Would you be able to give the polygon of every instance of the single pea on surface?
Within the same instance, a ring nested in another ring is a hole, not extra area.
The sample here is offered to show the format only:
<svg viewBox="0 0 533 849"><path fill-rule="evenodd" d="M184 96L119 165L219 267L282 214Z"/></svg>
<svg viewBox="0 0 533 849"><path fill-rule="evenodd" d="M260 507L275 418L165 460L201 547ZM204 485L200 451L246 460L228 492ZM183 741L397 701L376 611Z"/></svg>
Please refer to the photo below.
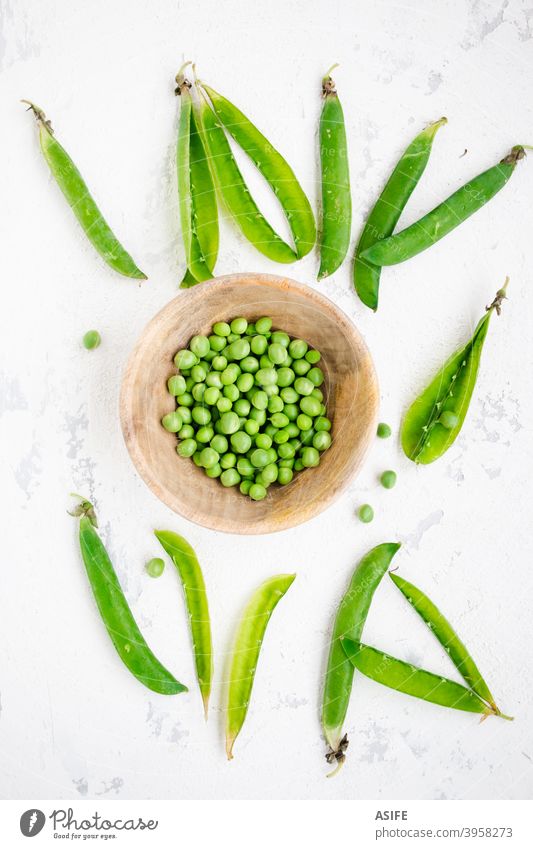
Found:
<svg viewBox="0 0 533 849"><path fill-rule="evenodd" d="M155 557L151 559L146 563L145 567L146 571L150 577L156 578L162 575L165 567L165 564L162 558Z"/></svg>
<svg viewBox="0 0 533 849"><path fill-rule="evenodd" d="M364 504L359 507L358 514L360 520L364 523L369 523L373 520L374 516L374 511L370 504Z"/></svg>
<svg viewBox="0 0 533 849"><path fill-rule="evenodd" d="M232 319L216 321L209 333L193 335L187 347L179 350L173 358L178 373L168 377L167 388L177 407L162 418L162 426L178 438L176 449L178 456L192 459L197 468L226 488L235 487L254 502L265 499L271 486L288 487L296 473L319 466L323 455L331 445L331 422L327 415L327 364L321 369L321 354L302 339L292 339L288 333L274 327L271 317L261 316L253 322L240 316Z"/></svg>
<svg viewBox="0 0 533 849"><path fill-rule="evenodd" d="M382 473L380 477L380 481L382 486L387 489L391 489L395 486L397 479L397 475L395 471L391 470L387 470Z"/></svg>
<svg viewBox="0 0 533 849"><path fill-rule="evenodd" d="M390 426L386 423L380 422L377 427L377 436L383 439L388 438L392 435L392 430Z"/></svg>
<svg viewBox="0 0 533 849"><path fill-rule="evenodd" d="M88 330L84 335L82 341L83 345L86 350L92 350L97 348L101 343L101 338L100 333L96 330Z"/></svg>

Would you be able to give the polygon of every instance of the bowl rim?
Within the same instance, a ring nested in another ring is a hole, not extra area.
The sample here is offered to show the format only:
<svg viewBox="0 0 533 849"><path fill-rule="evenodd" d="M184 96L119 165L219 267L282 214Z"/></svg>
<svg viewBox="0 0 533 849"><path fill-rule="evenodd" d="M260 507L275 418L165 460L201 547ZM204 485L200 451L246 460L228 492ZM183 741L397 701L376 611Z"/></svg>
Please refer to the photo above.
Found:
<svg viewBox="0 0 533 849"><path fill-rule="evenodd" d="M378 416L379 406L379 383L373 359L365 339L353 322L342 309L327 296L308 285L284 276L260 272L238 272L212 278L180 292L163 306L143 327L127 359L122 373L119 404L119 415L122 434L128 453L136 471L154 495L176 514L201 527L230 534L247 535L266 535L296 527L310 520L328 509L344 492L363 465L371 444ZM134 366L151 329L160 322L162 316L187 299L193 303L202 297L205 290L213 292L230 284L235 284L245 280L250 284L296 291L304 297L332 311L347 334L365 354L370 381L374 388L375 405L370 426L359 444L361 448L360 462L354 465L350 472L333 492L328 492L317 502L315 510L312 504L306 509L291 515L287 521L280 521L268 528L268 519L258 528L256 524L244 526L227 518L210 520L208 515L200 517L184 503L178 509L173 496L152 472L132 423L131 409L134 393Z"/></svg>

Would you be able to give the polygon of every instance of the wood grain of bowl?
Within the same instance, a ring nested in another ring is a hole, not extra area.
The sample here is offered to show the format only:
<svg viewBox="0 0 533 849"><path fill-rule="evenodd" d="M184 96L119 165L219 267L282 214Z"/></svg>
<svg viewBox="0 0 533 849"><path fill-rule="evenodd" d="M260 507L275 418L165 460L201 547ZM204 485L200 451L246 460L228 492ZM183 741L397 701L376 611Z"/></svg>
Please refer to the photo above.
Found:
<svg viewBox="0 0 533 849"><path fill-rule="evenodd" d="M314 289L284 277L250 273L222 276L182 292L158 313L145 328L129 359L123 379L120 404L121 425L128 450L138 472L156 496L175 512L192 521L211 529L240 534L265 534L289 528L316 516L335 500L360 468L375 432L378 403L378 385L373 363L363 339L350 320L331 301ZM219 481L208 478L189 458L180 458L176 452L176 436L165 431L160 423L163 416L175 408L174 399L167 393L167 377L177 372L172 362L176 351L186 346L195 333L208 333L215 322L242 315L252 321L265 314L273 318L273 326L305 340L322 353L321 366L325 374L324 392L329 416L332 420L332 446L322 455L320 467L301 471L287 487L273 485L263 501L255 502L241 494L237 488L224 488Z"/></svg>

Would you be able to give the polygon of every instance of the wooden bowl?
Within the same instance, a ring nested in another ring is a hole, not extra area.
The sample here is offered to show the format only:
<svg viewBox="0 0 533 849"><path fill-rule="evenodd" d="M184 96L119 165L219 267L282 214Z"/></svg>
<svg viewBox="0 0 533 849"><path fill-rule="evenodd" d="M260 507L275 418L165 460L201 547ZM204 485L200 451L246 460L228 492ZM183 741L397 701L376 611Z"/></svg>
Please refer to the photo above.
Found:
<svg viewBox="0 0 533 849"><path fill-rule="evenodd" d="M286 278L262 274L245 273L225 276L203 283L181 293L158 313L145 328L129 359L123 381L120 406L121 424L127 448L138 471L155 495L174 511L192 521L211 529L242 534L258 534L279 531L304 522L322 511L336 499L360 467L375 432L378 403L378 385L370 354L361 336L348 318L332 302L312 288ZM322 456L320 466L297 473L292 482L284 487L273 485L263 501L255 502L240 493L238 488L224 488L219 481L209 478L188 458L180 458L176 452L176 436L165 431L160 423L163 416L175 408L174 399L167 393L167 378L176 372L172 358L197 333L208 333L215 322L241 316L253 321L263 315L271 316L274 327L305 340L322 353L321 366L325 374L324 390L328 416L332 421L333 444Z"/></svg>

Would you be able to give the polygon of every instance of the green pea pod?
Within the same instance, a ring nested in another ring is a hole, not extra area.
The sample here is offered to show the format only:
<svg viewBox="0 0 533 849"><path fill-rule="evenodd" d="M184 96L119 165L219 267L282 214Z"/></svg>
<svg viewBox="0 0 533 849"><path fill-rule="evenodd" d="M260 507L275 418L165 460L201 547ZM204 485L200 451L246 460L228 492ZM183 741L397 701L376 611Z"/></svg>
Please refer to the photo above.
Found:
<svg viewBox="0 0 533 849"><path fill-rule="evenodd" d="M347 142L343 110L333 80L328 72L322 80L323 107L320 119L319 134L322 194L322 217L320 247L320 267L318 275L319 280L331 275L340 267L347 253L350 241L352 209Z"/></svg>
<svg viewBox="0 0 533 849"><path fill-rule="evenodd" d="M339 768L345 760L345 750L348 744L347 737L343 736L342 729L348 707L352 687L354 670L352 665L347 659L341 644L341 638L346 636L358 641L361 636L373 596L392 559L400 547L400 543L384 543L370 550L359 563L352 576L349 586L338 607L332 634L322 704L322 725L325 738L331 749L326 758L330 764L336 760Z"/></svg>
<svg viewBox="0 0 533 849"><path fill-rule="evenodd" d="M409 259L428 248L445 236L482 207L504 187L514 172L517 162L525 156L524 146L516 145L499 163L476 177L459 189L422 218L397 234L377 242L361 253L364 259L380 266L397 264Z"/></svg>
<svg viewBox="0 0 533 849"><path fill-rule="evenodd" d="M429 159L435 135L439 128L448 122L444 117L425 128L410 144L404 152L393 171L378 200L369 215L360 237L355 256L354 269L354 286L363 304L376 311L378 307L378 303L381 268L360 255L379 240L391 236L406 204L421 178Z"/></svg>
<svg viewBox="0 0 533 849"><path fill-rule="evenodd" d="M402 447L407 457L417 463L428 464L435 461L447 451L459 434L466 416L477 378L482 350L493 311L500 312L508 281L497 294L494 300L477 326L472 337L467 344L455 353L450 358L439 370L429 385L408 409L403 422L401 432Z"/></svg>
<svg viewBox="0 0 533 849"><path fill-rule="evenodd" d="M414 609L428 626L434 635L441 644L472 691L491 706L496 713L500 713L493 697L475 662L451 625L429 598L417 587L397 575L389 573L391 579Z"/></svg>
<svg viewBox="0 0 533 849"><path fill-rule="evenodd" d="M257 664L264 635L273 610L292 584L296 576L284 574L272 577L259 586L252 595L242 615L237 628L230 667L226 723L226 749L228 760L233 758L232 750L236 739L244 723L249 705Z"/></svg>
<svg viewBox="0 0 533 849"><path fill-rule="evenodd" d="M176 88L181 97L181 104L177 151L178 190L179 195L181 224L186 256L187 270L184 280L186 287L191 285L191 277L196 282L207 280L213 276L207 258L204 254L200 240L197 223L199 198L196 194L193 184L193 168L192 159L194 158L192 136L196 134L198 142L202 143L197 134L192 113L192 103L189 84L185 80Z"/></svg>
<svg viewBox="0 0 533 849"><path fill-rule="evenodd" d="M234 140L247 155L271 187L281 206L286 217L294 240L297 259L304 257L313 248L316 241L316 226L311 206L294 173L285 159L245 115L227 99L210 87L202 83L202 88L207 94L219 120Z"/></svg>
<svg viewBox="0 0 533 849"><path fill-rule="evenodd" d="M80 549L94 597L102 619L116 650L124 664L135 677L150 690L162 694L172 695L188 691L186 687L174 678L155 656L148 646L131 612L107 552L95 528L95 518L91 503L84 501L72 515L80 515L79 537Z"/></svg>
<svg viewBox="0 0 533 849"><path fill-rule="evenodd" d="M198 682L204 705L204 711L207 720L208 706L211 688L213 669L213 654L209 611L207 597L203 575L194 550L184 538L170 531L155 531L155 536L174 563L181 579L188 611L193 643Z"/></svg>
<svg viewBox="0 0 533 849"><path fill-rule="evenodd" d="M37 119L41 149L45 159L57 183L90 242L109 266L119 273L127 277L137 279L146 279L146 275L138 269L132 258L122 246L103 217L78 169L66 151L54 137L52 128L43 111L29 101L22 101L28 104Z"/></svg>
<svg viewBox="0 0 533 849"><path fill-rule="evenodd" d="M458 683L405 662L376 649L345 637L341 642L347 657L354 667L373 680L395 690L442 706L480 714L487 716L496 714L477 694ZM497 714L503 718L511 719L501 714Z"/></svg>

